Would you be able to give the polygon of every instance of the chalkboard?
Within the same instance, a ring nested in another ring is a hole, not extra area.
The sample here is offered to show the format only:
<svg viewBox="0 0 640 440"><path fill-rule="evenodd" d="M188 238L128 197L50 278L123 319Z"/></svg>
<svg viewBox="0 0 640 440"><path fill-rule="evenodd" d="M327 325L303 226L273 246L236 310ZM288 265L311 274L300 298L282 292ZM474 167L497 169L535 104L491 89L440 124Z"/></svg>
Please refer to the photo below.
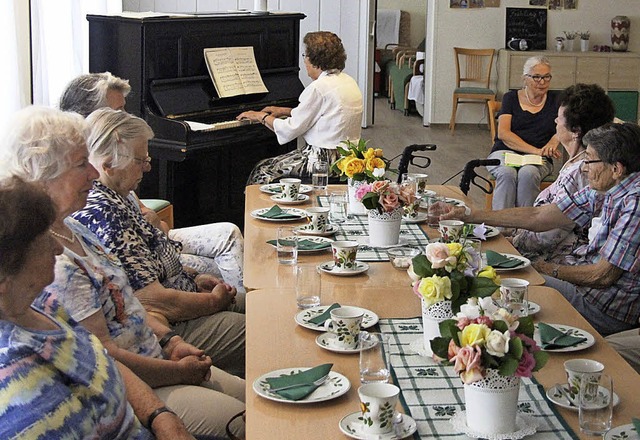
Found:
<svg viewBox="0 0 640 440"><path fill-rule="evenodd" d="M506 19L505 48L508 48L508 43L512 38L525 39L529 40L531 43L529 50L546 50L547 34L547 8L506 8Z"/></svg>

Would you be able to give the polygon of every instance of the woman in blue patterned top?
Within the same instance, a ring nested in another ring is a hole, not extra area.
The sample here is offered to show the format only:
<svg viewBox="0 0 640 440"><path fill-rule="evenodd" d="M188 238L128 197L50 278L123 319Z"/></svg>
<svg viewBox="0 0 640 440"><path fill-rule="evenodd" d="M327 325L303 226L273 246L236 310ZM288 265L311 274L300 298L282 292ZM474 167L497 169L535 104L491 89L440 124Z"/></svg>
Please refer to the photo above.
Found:
<svg viewBox="0 0 640 440"><path fill-rule="evenodd" d="M55 218L55 209L50 198L35 185L26 183L17 178L0 180L0 256L0 403L0 439L21 438L38 439L61 438L150 439L154 436L138 420L144 420L158 439L192 439L178 418L166 408L138 378L107 355L98 339L72 321L56 301L50 301L42 309L31 304L44 287L53 280L55 257L63 249L47 231Z"/></svg>

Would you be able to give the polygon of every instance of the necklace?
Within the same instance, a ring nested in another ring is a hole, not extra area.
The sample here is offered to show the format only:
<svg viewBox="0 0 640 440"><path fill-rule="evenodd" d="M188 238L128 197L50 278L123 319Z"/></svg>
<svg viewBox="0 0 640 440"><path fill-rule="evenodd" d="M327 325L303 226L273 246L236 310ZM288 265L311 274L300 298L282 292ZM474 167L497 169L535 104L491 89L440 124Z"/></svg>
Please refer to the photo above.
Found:
<svg viewBox="0 0 640 440"><path fill-rule="evenodd" d="M62 234L58 233L52 229L50 227L49 232L56 237L63 239L72 244L74 243L76 238L74 234L71 235L71 238L68 237Z"/></svg>
<svg viewBox="0 0 640 440"><path fill-rule="evenodd" d="M531 106L536 107L540 107L545 104L546 99L546 95L543 99L539 104L533 104L530 99L528 95L528 91L526 87L525 86L524 90L527 101Z"/></svg>

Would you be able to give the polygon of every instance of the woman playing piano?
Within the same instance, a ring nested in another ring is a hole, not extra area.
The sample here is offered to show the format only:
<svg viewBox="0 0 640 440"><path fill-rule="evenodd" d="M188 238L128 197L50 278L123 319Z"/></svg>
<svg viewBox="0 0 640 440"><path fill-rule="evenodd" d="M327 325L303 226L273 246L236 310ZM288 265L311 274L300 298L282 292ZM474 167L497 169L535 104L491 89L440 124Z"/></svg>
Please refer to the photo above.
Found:
<svg viewBox="0 0 640 440"><path fill-rule="evenodd" d="M361 120L363 108L362 95L356 82L348 75L341 71L345 68L346 54L340 38L331 32L320 31L306 34L303 40L305 51L302 55L308 76L313 80L300 96L300 104L295 108L267 106L261 111L249 111L241 113L236 119L248 119L254 122L259 122L274 131L280 144L284 144L302 136L306 145L286 154L260 161L253 170L246 184L262 184L276 181L283 177L310 177L313 163L324 160L330 164L338 158L336 147L344 140L358 141L361 133Z"/></svg>

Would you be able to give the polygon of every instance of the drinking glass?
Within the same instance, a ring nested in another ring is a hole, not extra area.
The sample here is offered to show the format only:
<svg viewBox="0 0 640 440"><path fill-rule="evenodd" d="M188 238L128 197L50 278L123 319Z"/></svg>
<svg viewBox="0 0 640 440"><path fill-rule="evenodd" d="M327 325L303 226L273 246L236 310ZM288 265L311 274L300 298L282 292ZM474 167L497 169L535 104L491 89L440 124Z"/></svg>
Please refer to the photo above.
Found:
<svg viewBox="0 0 640 440"><path fill-rule="evenodd" d="M586 375L582 376L581 384L579 406L579 426L581 431L588 435L603 436L607 431L611 429L613 408L613 379L608 375L603 373L597 377Z"/></svg>
<svg viewBox="0 0 640 440"><path fill-rule="evenodd" d="M362 384L369 383L384 382L388 382L391 376L389 365L389 341L390 337L388 334L369 332L361 332L359 340L360 357L359 359L360 379Z"/></svg>
<svg viewBox="0 0 640 440"><path fill-rule="evenodd" d="M277 229L277 234L276 241L278 260L279 264L288 265L294 265L297 263L298 247L298 238L296 228L288 226L284 226Z"/></svg>
<svg viewBox="0 0 640 440"><path fill-rule="evenodd" d="M432 228L438 228L439 226L440 216L449 211L444 196L433 195L435 196L428 196L427 199L427 214L427 218L428 226Z"/></svg>
<svg viewBox="0 0 640 440"><path fill-rule="evenodd" d="M330 197L330 210L329 219L332 224L336 224L345 222L347 218L347 211L348 207L347 196L346 192L342 191L337 192L331 192Z"/></svg>
<svg viewBox="0 0 640 440"><path fill-rule="evenodd" d="M318 161L312 164L312 186L317 190L325 190L327 186L328 182L329 166L328 162L324 161Z"/></svg>
<svg viewBox="0 0 640 440"><path fill-rule="evenodd" d="M303 309L319 306L321 302L321 278L320 273L316 265L299 265L295 268L296 280L296 299L298 308Z"/></svg>

